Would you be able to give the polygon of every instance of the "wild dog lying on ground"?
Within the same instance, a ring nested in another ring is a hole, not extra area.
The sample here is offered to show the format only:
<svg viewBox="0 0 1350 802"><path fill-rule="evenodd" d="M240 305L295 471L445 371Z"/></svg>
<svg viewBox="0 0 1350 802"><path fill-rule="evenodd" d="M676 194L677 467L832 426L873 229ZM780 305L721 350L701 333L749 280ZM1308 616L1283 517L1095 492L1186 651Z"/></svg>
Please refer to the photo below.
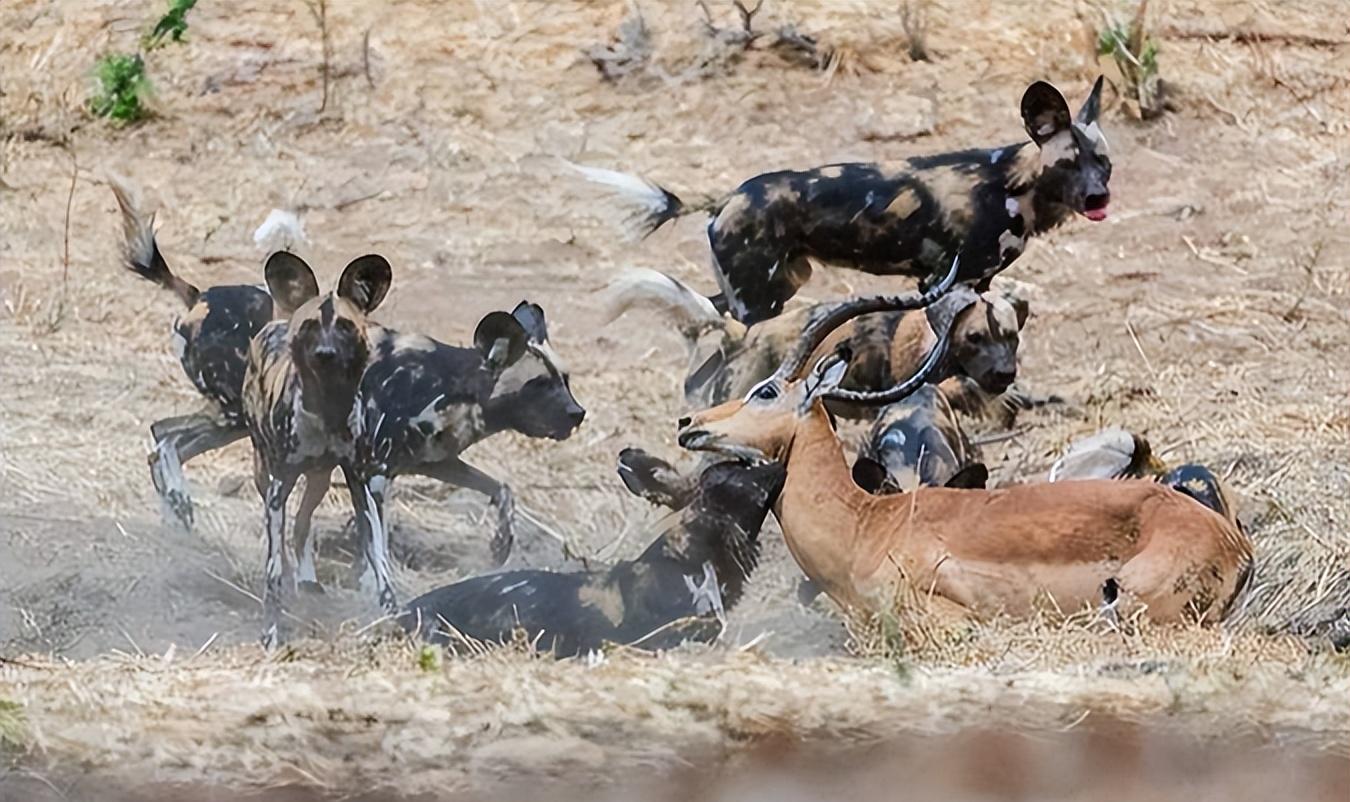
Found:
<svg viewBox="0 0 1350 802"><path fill-rule="evenodd" d="M272 319L272 299L263 287L244 285L223 285L201 290L171 272L158 247L153 230L154 215L141 213L135 188L124 180L110 176L110 183L121 210L125 241L124 264L131 272L172 292L187 308L173 323L175 348L184 371L204 399L196 412L157 420L150 426L155 448L149 456L152 480L162 500L165 515L190 529L195 513L181 466L189 460L247 436L242 403L242 388L250 340Z"/></svg>
<svg viewBox="0 0 1350 802"><path fill-rule="evenodd" d="M1140 435L1118 428L1108 428L1070 443L1064 454L1051 466L1047 481L1054 482L1088 479L1152 479L1190 497L1221 515L1237 526L1241 526L1230 491L1224 482L1207 467L1189 462L1171 469L1155 455L1148 441Z"/></svg>
<svg viewBox="0 0 1350 802"><path fill-rule="evenodd" d="M451 346L424 336L383 329L372 341L369 363L360 382L353 411L359 472L370 493L370 525L386 537L385 498L391 479L402 474L419 474L485 494L497 508L498 524L491 550L499 563L507 560L514 538L514 500L510 488L459 458L462 451L500 432L514 431L529 437L565 440L580 426L586 414L571 392L568 371L550 344L543 309L524 300L511 313L492 311L477 324L472 348ZM309 539L300 543L302 577L314 580L314 546Z"/></svg>
<svg viewBox="0 0 1350 802"><path fill-rule="evenodd" d="M808 332L790 360L741 400L731 401L680 421L681 446L751 460L783 461L788 477L774 510L790 550L805 574L846 611L873 613L891 610L898 600L922 599L934 614L1028 614L1048 598L1059 611L1102 605L1117 615L1118 608L1139 605L1152 620L1213 622L1223 617L1252 574L1252 545L1243 532L1230 521L1168 487L1145 481L1090 481L1021 485L995 490L924 488L900 495L871 496L855 484L823 402L835 396L855 403L891 403L916 390L941 356L937 347L916 375L884 392L843 391L840 386L848 366L846 356L829 355L806 374L807 358L847 315L842 313ZM922 304L926 298L912 296L886 299L893 308ZM858 298L847 312L875 311L877 304Z"/></svg>
<svg viewBox="0 0 1350 802"><path fill-rule="evenodd" d="M935 382L951 376L968 376L985 392L996 395L1006 392L1016 377L1020 333L1030 313L1026 301L992 290L979 295L963 284L953 288L936 303L922 311L876 313L856 318L834 330L817 351L820 356L845 342L855 356L843 384L848 389L881 389L912 373L936 341L935 329L953 326L951 350L932 377ZM687 404L707 407L740 397L779 366L808 328L842 303L821 302L748 327L717 312L710 301L677 280L654 270L632 269L617 277L605 290L608 321L639 307L655 308L674 322L690 349L690 364L683 387ZM831 406L835 413L871 416L875 409L850 410L844 405Z"/></svg>
<svg viewBox="0 0 1350 802"><path fill-rule="evenodd" d="M852 475L856 484L869 493L878 494L913 491L921 487L985 488L989 471L978 459L978 453L961 427L951 405L938 385L925 384L908 397L881 409L853 464Z"/></svg>
<svg viewBox="0 0 1350 802"><path fill-rule="evenodd" d="M782 485L785 470L773 462L751 467L734 461L711 465L699 477L689 505L656 526L660 534L636 560L621 562L607 569L563 573L538 570L520 570L470 578L432 591L410 602L400 620L406 628L438 643L450 642L456 634L487 642L506 642L517 629L541 649L566 657L602 648L606 643L635 644L650 649L670 648L686 640L712 641L721 633L723 614L737 603L758 561L760 528Z"/></svg>
<svg viewBox="0 0 1350 802"><path fill-rule="evenodd" d="M304 476L307 484L297 512L296 541L307 541L311 516L326 493L333 468L340 467L346 477L365 559L374 571L377 600L388 613L397 610L382 528L375 525L371 490L357 464L352 424L358 386L382 331L366 318L384 299L392 279L390 264L378 254L359 257L345 268L335 290L321 295L312 269L297 256L283 251L271 255L265 266L266 281L281 319L268 323L252 341L243 386L243 411L254 450L255 484L264 501L264 527L267 547L264 600L264 647L275 647L282 604L284 566L289 564L285 541L286 503L299 477Z"/></svg>
<svg viewBox="0 0 1350 802"><path fill-rule="evenodd" d="M590 180L608 185L640 204L639 227L644 235L682 215L705 211L712 216L708 229L714 272L722 293L712 300L748 326L778 315L811 274L811 259L875 274L930 279L959 256L962 268L958 281L987 289L990 279L1020 256L1029 237L1054 229L1076 213L1095 221L1106 218L1112 166L1098 124L1102 78L1098 79L1075 120L1061 92L1046 82L1032 83L1022 96L1021 113L1031 143L918 157L894 164L837 164L804 171L778 171L755 176L718 199L688 206L668 190L639 178L596 168L578 167Z"/></svg>

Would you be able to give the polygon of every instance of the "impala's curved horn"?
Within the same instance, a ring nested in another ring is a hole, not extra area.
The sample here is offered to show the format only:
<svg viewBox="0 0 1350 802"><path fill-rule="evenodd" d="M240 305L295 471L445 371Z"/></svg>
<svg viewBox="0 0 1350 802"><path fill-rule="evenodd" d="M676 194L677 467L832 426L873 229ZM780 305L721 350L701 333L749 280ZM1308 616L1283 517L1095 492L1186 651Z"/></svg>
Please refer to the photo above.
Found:
<svg viewBox="0 0 1350 802"><path fill-rule="evenodd" d="M790 380L799 378L813 353L831 332L847 321L862 315L876 312L912 310L927 307L946 293L954 283L959 267L959 254L953 261L949 270L939 282L925 291L899 295L879 295L852 299L836 305L820 318L812 322L801 335L794 349L774 373L777 378Z"/></svg>
<svg viewBox="0 0 1350 802"><path fill-rule="evenodd" d="M921 366L907 379L887 389L879 391L858 391L836 388L823 394L826 399L844 401L857 404L884 405L900 401L914 392L926 382L929 375L942 363L949 346L952 328L950 323L938 333L938 340Z"/></svg>

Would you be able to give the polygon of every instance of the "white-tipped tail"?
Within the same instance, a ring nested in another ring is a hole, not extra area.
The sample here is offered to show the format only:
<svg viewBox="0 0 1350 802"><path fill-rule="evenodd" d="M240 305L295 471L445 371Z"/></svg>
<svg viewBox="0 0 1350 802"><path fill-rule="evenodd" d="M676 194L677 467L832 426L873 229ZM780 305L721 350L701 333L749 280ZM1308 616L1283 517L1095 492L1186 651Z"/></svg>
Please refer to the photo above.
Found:
<svg viewBox="0 0 1350 802"><path fill-rule="evenodd" d="M153 262L155 244L153 227L154 213L145 214L141 212L141 199L138 187L124 177L110 172L106 177L121 210L124 238L124 257L129 267L139 273L145 272Z"/></svg>
<svg viewBox="0 0 1350 802"><path fill-rule="evenodd" d="M582 175L589 182L606 187L635 208L625 221L625 227L630 236L637 239L647 236L666 222L681 215L684 206L677 196L660 186L638 176L607 169L580 165L564 160L565 164Z"/></svg>
<svg viewBox="0 0 1350 802"><path fill-rule="evenodd" d="M703 332L724 326L724 319L710 300L676 279L658 271L642 268L631 268L623 271L602 290L605 312L605 322L609 323L633 308L646 308L658 311L673 322L687 339L696 340Z"/></svg>
<svg viewBox="0 0 1350 802"><path fill-rule="evenodd" d="M278 251L293 251L299 246L308 243L302 223L295 213L273 208L264 221L254 232L254 241L259 248L269 254Z"/></svg>

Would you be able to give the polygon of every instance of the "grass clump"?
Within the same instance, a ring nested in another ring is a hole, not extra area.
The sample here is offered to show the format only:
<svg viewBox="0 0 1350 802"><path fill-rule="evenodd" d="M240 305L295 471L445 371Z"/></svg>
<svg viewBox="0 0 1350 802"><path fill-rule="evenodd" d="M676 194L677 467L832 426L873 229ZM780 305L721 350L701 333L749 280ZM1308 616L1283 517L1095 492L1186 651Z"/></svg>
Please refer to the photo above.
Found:
<svg viewBox="0 0 1350 802"><path fill-rule="evenodd" d="M428 644L422 646L417 655L417 665L420 671L424 673L432 673L439 672L442 666L442 651L439 647Z"/></svg>
<svg viewBox="0 0 1350 802"><path fill-rule="evenodd" d="M4 699L0 699L0 752L22 750L27 744L27 734L26 719L23 708L19 703Z"/></svg>
<svg viewBox="0 0 1350 802"><path fill-rule="evenodd" d="M168 41L179 43L189 27L186 18L187 12L195 6L197 0L170 0L169 10L163 15L149 34L145 37L144 46L148 50L161 46Z"/></svg>
<svg viewBox="0 0 1350 802"><path fill-rule="evenodd" d="M95 67L96 91L90 102L90 111L95 115L123 123L135 122L148 116L149 112L144 103L144 98L151 92L151 84L145 73L145 62L139 54L109 54L100 58Z"/></svg>
<svg viewBox="0 0 1350 802"><path fill-rule="evenodd" d="M1150 119L1162 115L1165 107L1158 63L1158 47L1149 30L1147 19L1148 0L1142 0L1129 22L1108 17L1103 28L1098 33L1097 51L1099 56L1111 56L1120 72L1124 83L1124 92L1131 101L1137 104L1141 119Z"/></svg>

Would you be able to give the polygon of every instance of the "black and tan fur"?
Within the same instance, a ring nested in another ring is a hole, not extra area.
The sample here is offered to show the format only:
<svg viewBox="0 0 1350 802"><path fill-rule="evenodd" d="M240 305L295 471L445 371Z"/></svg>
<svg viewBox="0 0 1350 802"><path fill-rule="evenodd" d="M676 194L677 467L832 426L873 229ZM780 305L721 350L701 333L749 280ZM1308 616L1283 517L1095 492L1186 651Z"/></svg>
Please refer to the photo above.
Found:
<svg viewBox="0 0 1350 802"><path fill-rule="evenodd" d="M1005 393L1016 377L1020 333L1030 312L1026 301L992 290L979 295L966 285L957 285L926 310L876 313L857 317L832 332L818 350L820 355L846 344L854 356L844 383L845 388L866 390L885 387L912 373L927 355L936 340L934 330L952 328L948 354L933 375L933 382L952 377L968 377L990 395ZM654 308L676 324L690 349L690 363L683 386L686 403L694 406L709 406L740 397L778 368L810 325L840 305L837 301L813 304L749 327L718 313L704 297L670 276L652 270L628 270L607 287L608 315L611 320L637 307ZM850 414L848 407L834 404L832 412Z"/></svg>
<svg viewBox="0 0 1350 802"><path fill-rule="evenodd" d="M512 430L528 437L561 440L571 437L586 415L571 391L568 371L550 345L544 311L537 305L524 300L510 313L495 310L484 317L475 330L473 347L451 346L428 337L384 329L372 343L369 365L360 384L353 413L359 471L371 495L371 524L384 538L386 493L394 476L419 474L485 494L497 508L498 523L492 551L499 562L506 560L513 542L514 502L510 487L460 459L462 451L498 433ZM300 546L306 575L312 574L313 548L307 541Z"/></svg>
<svg viewBox="0 0 1350 802"><path fill-rule="evenodd" d="M272 319L272 299L263 287L244 285L220 285L203 291L173 273L160 252L153 230L154 215L141 212L136 189L122 178L110 177L110 183L121 211L124 234L124 265L133 273L173 293L187 309L172 323L174 345L184 371L203 398L199 408L191 413L159 419L150 426L155 446L149 456L152 480L162 500L165 516L190 529L194 518L194 509L181 466L199 455L244 438L248 434L243 414L242 389L250 340Z"/></svg>
<svg viewBox="0 0 1350 802"><path fill-rule="evenodd" d="M940 386L927 383L905 399L882 408L861 447L853 468L854 481L861 487L874 494L911 492L919 487L985 487L988 477L988 470L979 460L979 454L966 435Z"/></svg>
<svg viewBox="0 0 1350 802"><path fill-rule="evenodd" d="M916 157L894 164L841 163L802 171L787 170L758 175L715 201L686 207L673 193L641 179L595 168L579 168L588 178L616 189L644 206L644 234L681 215L704 211L712 216L707 231L721 294L713 299L742 323L754 324L781 314L785 304L811 276L812 260L871 273L934 281L959 254L959 280L986 289L990 279L1020 256L1029 238L1058 226L1077 213L1096 220L1105 218L1111 166L1097 122L1102 82L1099 78L1075 121L1061 92L1046 82L1032 83L1021 100L1021 114L1031 141L1002 147Z"/></svg>
<svg viewBox="0 0 1350 802"><path fill-rule="evenodd" d="M1051 467L1047 479L1052 482L1099 479L1152 479L1185 495L1218 513L1238 528L1242 528L1231 493L1225 483L1206 466L1188 463L1171 468L1156 455L1147 439L1136 433L1112 427L1073 441Z"/></svg>
<svg viewBox="0 0 1350 802"><path fill-rule="evenodd" d="M470 578L432 591L410 603L400 621L433 642L445 643L460 635L486 642L503 642L519 630L541 650L567 657L603 648L607 643L634 644L647 649L667 649L687 640L711 641L721 633L723 613L737 604L759 559L758 533L783 484L785 473L777 463L755 466L723 461L706 469L699 478L688 507L668 517L656 527L657 537L637 559L620 562L608 568L573 572L522 570Z"/></svg>
<svg viewBox="0 0 1350 802"><path fill-rule="evenodd" d="M333 468L341 467L349 488L365 558L374 571L378 602L387 612L397 610L382 529L373 525L371 493L356 462L353 426L357 389L371 357L371 343L382 337L380 328L366 319L386 295L392 276L388 261L377 255L361 256L346 267L334 291L321 294L310 266L293 254L278 251L266 262L266 280L280 318L268 324L252 341L243 386L243 411L254 450L255 484L264 501L264 527L267 545L264 602L264 646L276 645L282 601L284 565L288 562L285 540L286 503L299 477L306 477L305 492L297 512L296 535L299 543L307 539L311 515L326 493Z"/></svg>

